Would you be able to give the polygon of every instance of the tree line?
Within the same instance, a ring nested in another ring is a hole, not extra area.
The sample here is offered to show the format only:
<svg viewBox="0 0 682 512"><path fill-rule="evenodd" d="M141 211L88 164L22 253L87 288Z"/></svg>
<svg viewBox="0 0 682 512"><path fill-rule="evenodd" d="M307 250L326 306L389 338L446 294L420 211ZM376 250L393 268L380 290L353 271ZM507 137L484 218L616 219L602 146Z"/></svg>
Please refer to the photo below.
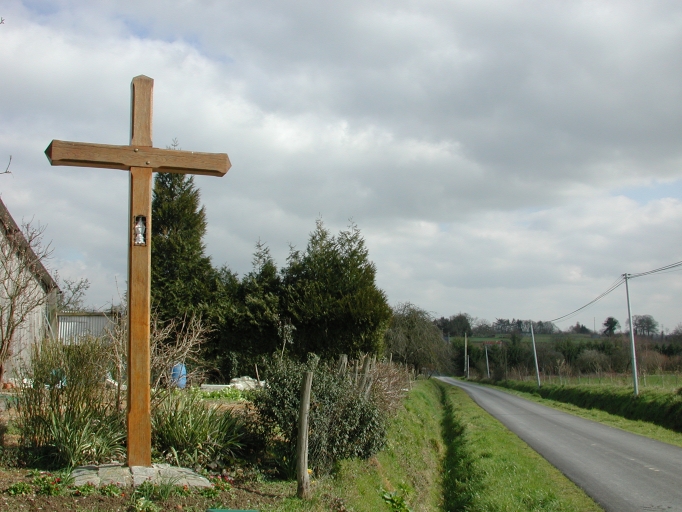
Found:
<svg viewBox="0 0 682 512"><path fill-rule="evenodd" d="M510 334L514 332L530 332L531 323L536 334L552 334L560 331L557 326L550 322L546 321L535 321L516 319L497 319L493 322L476 318L466 313L461 313L448 317L441 317L433 321L438 328L439 328L445 337L462 337L466 336L485 337L494 336L500 334Z"/></svg>
<svg viewBox="0 0 682 512"><path fill-rule="evenodd" d="M251 271L240 277L227 266L215 268L205 252L206 213L200 202L200 195L191 176L159 173L155 178L152 206L152 307L161 322L196 315L210 326L211 332L205 345L204 353L216 376L227 378L249 371L260 355L281 351L299 358L312 351L322 357L333 357L342 353L354 357L362 353L384 353L384 334L393 315L385 294L375 283L376 271L358 227L354 224L334 235L318 219L304 251L291 247L284 267L278 268L267 245L261 242L256 244Z"/></svg>
<svg viewBox="0 0 682 512"><path fill-rule="evenodd" d="M359 228L353 223L335 235L320 220L316 222L304 251L291 247L284 266L278 267L265 243L256 243L251 270L240 277L226 265L215 267L205 252L206 214L192 176L158 173L155 178L152 206L152 307L160 321L165 322L194 316L202 319L211 331L204 345L204 356L213 369L214 377L224 379L248 373L262 355L277 352L301 359L311 352L325 359L344 354L354 357L364 353L383 355L426 372L447 371L463 366L458 349L463 336L506 336L509 340L512 360L522 334L532 327L536 334L556 335L561 332L552 322L497 318L493 323L464 313L434 319L430 313L409 302L390 307L385 294L375 283L376 271ZM657 332L658 324L650 315L633 316L636 333L649 334ZM604 320L602 334L614 336L620 325L614 317ZM568 329L572 333L590 331L580 324Z"/></svg>

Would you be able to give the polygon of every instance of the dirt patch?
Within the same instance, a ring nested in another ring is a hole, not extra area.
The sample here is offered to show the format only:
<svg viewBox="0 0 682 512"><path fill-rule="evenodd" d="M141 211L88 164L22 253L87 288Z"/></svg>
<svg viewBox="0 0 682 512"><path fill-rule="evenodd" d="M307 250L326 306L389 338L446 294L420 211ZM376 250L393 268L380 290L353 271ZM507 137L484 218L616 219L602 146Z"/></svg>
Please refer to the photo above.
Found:
<svg viewBox="0 0 682 512"><path fill-rule="evenodd" d="M122 494L118 496L106 496L97 491L88 496L76 496L74 487L68 487L62 490L63 495L53 496L41 495L34 484L36 475L26 470L0 469L0 511L52 511L56 512L75 511L125 512L134 510L134 505L139 496L134 494L131 488L122 489ZM153 500L162 511L171 511L202 512L210 508L251 509L271 508L284 500L296 494L296 482L279 483L243 482L235 482L228 490L214 491L212 495L201 491L193 491L188 495L174 495L165 500L157 498ZM19 482L31 486L30 494L11 496L9 490Z"/></svg>

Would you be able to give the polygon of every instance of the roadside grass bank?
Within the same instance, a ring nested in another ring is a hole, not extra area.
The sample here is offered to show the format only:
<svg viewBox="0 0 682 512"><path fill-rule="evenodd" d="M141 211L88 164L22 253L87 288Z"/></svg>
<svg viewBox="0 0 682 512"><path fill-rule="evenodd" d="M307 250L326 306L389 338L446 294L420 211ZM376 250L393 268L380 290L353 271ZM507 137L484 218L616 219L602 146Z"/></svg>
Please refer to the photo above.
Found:
<svg viewBox="0 0 682 512"><path fill-rule="evenodd" d="M541 397L536 388L532 393L501 387L506 391L517 396L587 419L663 442L682 447L682 433L666 428L644 420L632 420L594 408L588 409L573 404ZM490 383L484 383L492 387L500 387Z"/></svg>
<svg viewBox="0 0 682 512"><path fill-rule="evenodd" d="M509 512L524 511L576 511L585 512L602 510L591 498L519 438L481 408L462 389L436 381L443 401L451 403L454 419L463 428L465 441L461 457L468 462L458 467L466 467L471 479L464 486L471 497L467 503L458 502L456 493L453 501L448 502L448 473L444 474L444 510L491 511ZM453 463L446 464L452 469Z"/></svg>
<svg viewBox="0 0 682 512"><path fill-rule="evenodd" d="M657 389L648 389L640 391L639 395L635 397L631 388L605 385L599 386L543 384L539 389L535 382L515 381L508 380L492 383L496 386L537 395L543 398L571 404L586 409L596 409L631 420L639 420L646 421L677 432L682 432L682 393Z"/></svg>
<svg viewBox="0 0 682 512"><path fill-rule="evenodd" d="M392 420L388 430L386 447L367 462L358 459L342 461L329 482L336 494L349 510L360 512L381 511L430 511L439 510L442 501L441 464L445 451L441 430L441 421L443 417L443 409L438 389L433 380L418 381L405 399L404 406Z"/></svg>
<svg viewBox="0 0 682 512"><path fill-rule="evenodd" d="M307 503L290 497L272 511L385 511L406 512L466 510L472 512L565 511L586 512L603 510L576 486L505 427L475 404L463 391L433 379L418 382L405 401L405 406L393 420L389 429L387 446L369 461L349 460L340 463L334 475L314 482L314 498Z"/></svg>

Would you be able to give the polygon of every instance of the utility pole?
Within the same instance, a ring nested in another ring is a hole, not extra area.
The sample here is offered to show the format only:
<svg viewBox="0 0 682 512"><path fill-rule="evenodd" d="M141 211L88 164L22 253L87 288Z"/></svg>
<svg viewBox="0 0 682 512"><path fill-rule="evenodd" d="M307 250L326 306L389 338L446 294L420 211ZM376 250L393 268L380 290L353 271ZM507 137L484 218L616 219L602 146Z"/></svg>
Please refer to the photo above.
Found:
<svg viewBox="0 0 682 512"><path fill-rule="evenodd" d="M637 368L636 357L635 342L630 300L629 292L628 279L629 276L626 272L623 276L625 281L627 303L629 322L630 335L631 349L631 363L633 375L634 396L638 396L639 392L638 385Z"/></svg>
<svg viewBox="0 0 682 512"><path fill-rule="evenodd" d="M537 381L538 388L540 388L541 384L539 372L539 368L537 355L536 346L533 327L531 319L530 326L531 334L534 357L534 361L535 365Z"/></svg>
<svg viewBox="0 0 682 512"><path fill-rule="evenodd" d="M468 356L467 345L468 341L467 338L467 334L465 331L465 344L464 365L464 370L465 378L469 379L468 378L469 376L468 367Z"/></svg>
<svg viewBox="0 0 682 512"><path fill-rule="evenodd" d="M484 344L485 350L486 364L487 374L487 378L490 379L489 358L488 360L488 345L486 344Z"/></svg>

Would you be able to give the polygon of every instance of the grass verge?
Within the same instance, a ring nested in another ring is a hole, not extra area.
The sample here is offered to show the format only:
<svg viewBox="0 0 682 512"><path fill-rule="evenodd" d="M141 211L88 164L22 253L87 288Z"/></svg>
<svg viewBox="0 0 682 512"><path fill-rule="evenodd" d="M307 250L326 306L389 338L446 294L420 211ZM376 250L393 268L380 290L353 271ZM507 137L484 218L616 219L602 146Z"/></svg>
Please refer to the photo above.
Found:
<svg viewBox="0 0 682 512"><path fill-rule="evenodd" d="M187 497L182 493L167 499L151 496L160 510L180 509L190 511L206 510L210 506L218 508L240 508L282 512L289 511L381 511L406 512L466 510L472 512L497 511L596 511L601 510L584 493L507 429L476 405L463 391L433 379L417 383L390 424L387 447L369 460L347 460L339 463L333 475L313 482L313 499L304 502L295 498L295 482L265 481L262 473L206 496L198 491ZM73 490L62 490L61 495L45 495L29 473L23 470L13 475L0 471L0 503L12 510L36 510L37 505L44 510L100 510L123 511L133 510L139 503L130 501L136 496L105 496L100 493L75 494Z"/></svg>
<svg viewBox="0 0 682 512"><path fill-rule="evenodd" d="M617 386L554 385L545 383L539 390L534 382L514 381L503 381L495 384L501 387L529 393L535 393L544 398L572 404L582 408L591 409L597 409L632 420L644 420L678 432L682 432L682 394L663 390L651 389L641 391L637 397L633 396L632 388Z"/></svg>
<svg viewBox="0 0 682 512"><path fill-rule="evenodd" d="M585 493L514 434L473 402L463 390L439 382L444 394L451 403L458 420L464 428L468 453L476 480L471 500L464 510L475 511L578 511L585 512L602 510ZM462 510L462 508L447 508L447 501L445 510Z"/></svg>
<svg viewBox="0 0 682 512"><path fill-rule="evenodd" d="M529 400L587 419L663 442L677 446L682 447L682 433L674 431L645 420L632 420L594 408L584 408L573 404L545 398L542 397L535 391L531 393L508 388L504 388L505 391Z"/></svg>
<svg viewBox="0 0 682 512"><path fill-rule="evenodd" d="M334 476L314 483L314 498L306 504L291 497L272 510L283 511L408 511L465 510L473 512L563 511L588 512L602 510L576 486L505 427L475 404L463 391L435 380L420 381L408 396L404 408L390 425L388 446L369 461L353 460L341 462Z"/></svg>

